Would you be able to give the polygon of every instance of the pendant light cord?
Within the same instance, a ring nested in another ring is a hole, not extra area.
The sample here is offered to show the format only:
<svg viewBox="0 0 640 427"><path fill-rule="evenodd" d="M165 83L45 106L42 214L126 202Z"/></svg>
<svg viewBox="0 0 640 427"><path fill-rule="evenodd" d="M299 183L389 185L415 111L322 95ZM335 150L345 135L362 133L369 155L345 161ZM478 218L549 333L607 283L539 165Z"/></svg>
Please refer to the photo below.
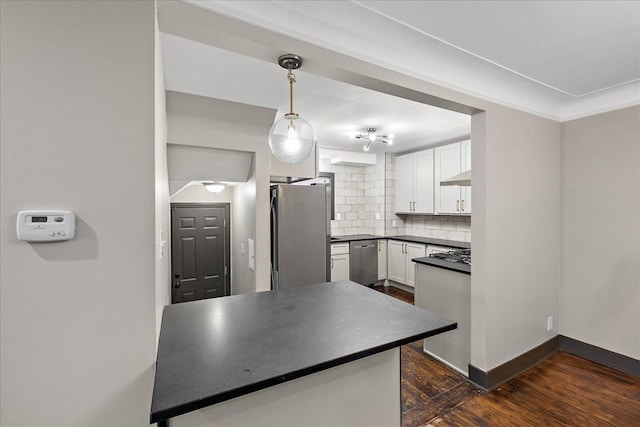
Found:
<svg viewBox="0 0 640 427"><path fill-rule="evenodd" d="M294 114L293 107L293 86L296 80L295 81L295 76L292 72L292 70L290 66L288 68L288 72L287 77L289 81L290 89L290 114Z"/></svg>

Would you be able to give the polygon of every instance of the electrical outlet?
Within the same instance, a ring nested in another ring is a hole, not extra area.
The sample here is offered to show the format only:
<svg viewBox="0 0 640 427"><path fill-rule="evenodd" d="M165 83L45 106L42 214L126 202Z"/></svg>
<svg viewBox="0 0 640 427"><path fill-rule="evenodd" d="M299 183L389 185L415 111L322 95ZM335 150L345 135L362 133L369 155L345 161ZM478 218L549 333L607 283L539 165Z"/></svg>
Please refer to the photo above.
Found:
<svg viewBox="0 0 640 427"><path fill-rule="evenodd" d="M380 220L380 213L376 212L375 214L375 218L376 220Z"/></svg>
<svg viewBox="0 0 640 427"><path fill-rule="evenodd" d="M245 255L245 246L243 242L241 245L241 254L244 255Z"/></svg>
<svg viewBox="0 0 640 427"><path fill-rule="evenodd" d="M547 331L551 331L553 328L553 316L549 316L547 319Z"/></svg>
<svg viewBox="0 0 640 427"><path fill-rule="evenodd" d="M336 221L337 220L341 220L342 218L341 212L340 214L339 212L335 214Z"/></svg>
<svg viewBox="0 0 640 427"><path fill-rule="evenodd" d="M392 220L392 227L397 227L397 222L396 220Z"/></svg>

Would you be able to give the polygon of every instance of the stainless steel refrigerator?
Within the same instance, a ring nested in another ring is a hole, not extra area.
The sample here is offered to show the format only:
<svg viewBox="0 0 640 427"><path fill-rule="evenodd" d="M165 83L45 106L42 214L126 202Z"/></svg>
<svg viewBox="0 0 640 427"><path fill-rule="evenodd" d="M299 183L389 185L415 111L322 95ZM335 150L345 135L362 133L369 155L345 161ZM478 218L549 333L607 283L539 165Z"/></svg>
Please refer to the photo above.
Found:
<svg viewBox="0 0 640 427"><path fill-rule="evenodd" d="M296 287L330 281L330 203L331 192L329 187L324 185L285 185L271 185L271 289L278 289Z"/></svg>

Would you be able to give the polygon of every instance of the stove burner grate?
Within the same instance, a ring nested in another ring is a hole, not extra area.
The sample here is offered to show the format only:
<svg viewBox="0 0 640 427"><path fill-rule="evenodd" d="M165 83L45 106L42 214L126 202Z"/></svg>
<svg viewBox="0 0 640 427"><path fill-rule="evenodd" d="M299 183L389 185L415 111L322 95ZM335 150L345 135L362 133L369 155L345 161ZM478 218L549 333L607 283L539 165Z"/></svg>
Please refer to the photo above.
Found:
<svg viewBox="0 0 640 427"><path fill-rule="evenodd" d="M471 249L457 249L446 252L442 252L430 254L429 257L435 258L450 262L462 263L466 264L471 265Z"/></svg>

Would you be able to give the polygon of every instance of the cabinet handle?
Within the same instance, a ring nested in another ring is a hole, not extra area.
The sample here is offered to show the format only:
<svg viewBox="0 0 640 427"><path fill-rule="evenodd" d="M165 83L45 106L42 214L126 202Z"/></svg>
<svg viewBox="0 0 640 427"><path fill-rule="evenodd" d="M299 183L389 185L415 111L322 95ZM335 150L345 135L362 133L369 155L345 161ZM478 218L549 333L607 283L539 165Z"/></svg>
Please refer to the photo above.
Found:
<svg viewBox="0 0 640 427"><path fill-rule="evenodd" d="M460 211L460 200L457 200L457 207L456 209L459 213Z"/></svg>
<svg viewBox="0 0 640 427"><path fill-rule="evenodd" d="M413 210L415 213L415 201L412 202L413 206Z"/></svg>
<svg viewBox="0 0 640 427"><path fill-rule="evenodd" d="M334 267L334 260L335 259L331 258L331 269L335 268Z"/></svg>
<svg viewBox="0 0 640 427"><path fill-rule="evenodd" d="M465 212L464 211L465 200L463 200L465 199L461 200L461 212Z"/></svg>

